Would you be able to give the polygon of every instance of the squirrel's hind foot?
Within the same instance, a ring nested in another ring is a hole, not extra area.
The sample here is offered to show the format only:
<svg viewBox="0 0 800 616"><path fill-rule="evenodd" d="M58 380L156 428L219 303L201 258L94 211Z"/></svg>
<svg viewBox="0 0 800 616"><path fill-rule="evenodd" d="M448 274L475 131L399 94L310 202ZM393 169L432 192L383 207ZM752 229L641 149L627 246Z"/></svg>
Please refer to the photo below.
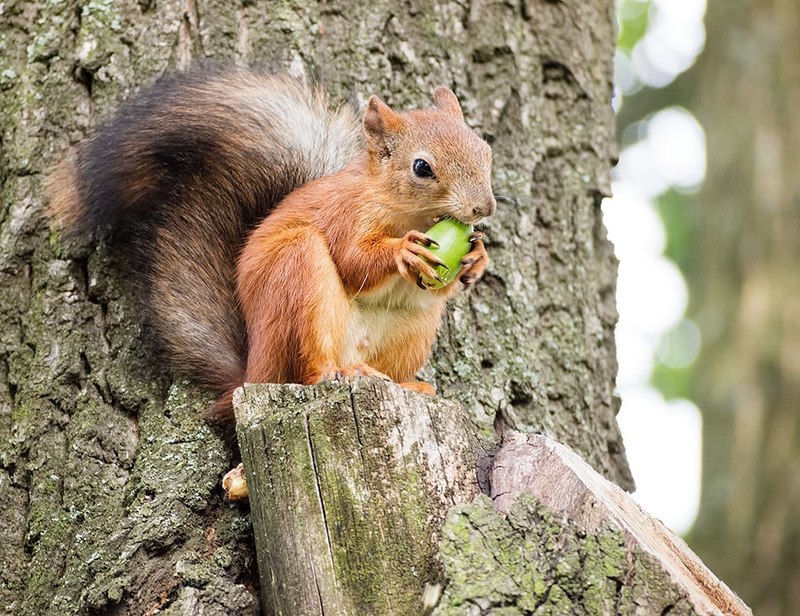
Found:
<svg viewBox="0 0 800 616"><path fill-rule="evenodd" d="M420 381L414 381L412 382L405 382L397 383L402 387L422 394L429 395L436 395L437 392L434 386L426 382Z"/></svg>
<svg viewBox="0 0 800 616"><path fill-rule="evenodd" d="M339 381L349 379L355 377L376 377L383 380L392 381L390 377L365 363L359 363L347 368L339 368L333 361L328 361L322 371L321 376L317 382L328 381Z"/></svg>

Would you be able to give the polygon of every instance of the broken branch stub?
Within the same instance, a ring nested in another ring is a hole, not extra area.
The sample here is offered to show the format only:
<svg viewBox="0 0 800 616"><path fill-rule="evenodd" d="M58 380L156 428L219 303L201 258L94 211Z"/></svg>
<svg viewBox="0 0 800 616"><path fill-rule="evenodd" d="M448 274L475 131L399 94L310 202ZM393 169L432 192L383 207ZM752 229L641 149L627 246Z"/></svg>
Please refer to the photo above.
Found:
<svg viewBox="0 0 800 616"><path fill-rule="evenodd" d="M295 385L246 385L234 394L238 438L246 471L256 543L262 596L268 614L421 614L424 586L441 581L441 566L437 555L442 524L450 506L470 501L477 494L476 469L477 448L471 425L458 404L409 392L391 383L373 379L354 379L350 384L326 383L311 387Z"/></svg>
<svg viewBox="0 0 800 616"><path fill-rule="evenodd" d="M624 580L620 599L636 606L636 613L665 613L669 607L661 604L669 597L679 597L673 601L689 607L686 613L720 616L752 616L751 610L738 596L712 573L686 543L638 505L630 495L600 475L570 448L546 436L508 431L503 436L503 443L494 458L491 473L491 494L495 511L509 515L522 493L530 493L550 511L566 517L565 528L574 523L588 537L600 536L608 529L621 532L627 550L628 572Z"/></svg>

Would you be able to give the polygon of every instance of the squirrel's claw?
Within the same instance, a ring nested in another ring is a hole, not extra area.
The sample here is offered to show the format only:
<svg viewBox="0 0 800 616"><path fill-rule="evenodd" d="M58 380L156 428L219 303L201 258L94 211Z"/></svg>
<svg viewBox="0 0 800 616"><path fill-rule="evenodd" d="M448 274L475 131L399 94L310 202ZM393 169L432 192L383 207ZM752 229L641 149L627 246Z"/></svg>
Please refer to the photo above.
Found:
<svg viewBox="0 0 800 616"><path fill-rule="evenodd" d="M430 264L437 266L442 266L448 269L446 264L436 255L425 248L416 244L412 244L407 249L412 253Z"/></svg>
<svg viewBox="0 0 800 616"><path fill-rule="evenodd" d="M395 257L399 274L421 288L426 289L420 277L435 280L441 284L445 283L434 268L442 266L449 271L448 267L441 259L421 244L426 242L430 245L438 244L432 239L417 231L411 231L402 239Z"/></svg>
<svg viewBox="0 0 800 616"><path fill-rule="evenodd" d="M473 240L473 245L472 249L461 261L462 267L462 271L459 277L460 282L466 286L470 286L476 282L483 274L489 262L489 258L481 238L485 236L480 231L472 235L481 235Z"/></svg>
<svg viewBox="0 0 800 616"><path fill-rule="evenodd" d="M365 363L358 363L348 368L342 370L342 374L345 379L348 379L356 377L375 377L387 381L392 381L391 377L379 371Z"/></svg>
<svg viewBox="0 0 800 616"><path fill-rule="evenodd" d="M478 278L475 274L467 273L460 277L460 282L467 287L470 286L476 282Z"/></svg>
<svg viewBox="0 0 800 616"><path fill-rule="evenodd" d="M340 381L343 377L343 372L333 361L327 361L319 373L319 377L316 382L328 381L335 382Z"/></svg>
<svg viewBox="0 0 800 616"><path fill-rule="evenodd" d="M427 247L433 246L439 248L439 243L423 233L418 231L412 230L406 234L404 240L415 242L423 245Z"/></svg>
<svg viewBox="0 0 800 616"><path fill-rule="evenodd" d="M436 257L434 258L436 259L429 260L430 262L439 267L444 267L449 273L450 269L440 258Z"/></svg>

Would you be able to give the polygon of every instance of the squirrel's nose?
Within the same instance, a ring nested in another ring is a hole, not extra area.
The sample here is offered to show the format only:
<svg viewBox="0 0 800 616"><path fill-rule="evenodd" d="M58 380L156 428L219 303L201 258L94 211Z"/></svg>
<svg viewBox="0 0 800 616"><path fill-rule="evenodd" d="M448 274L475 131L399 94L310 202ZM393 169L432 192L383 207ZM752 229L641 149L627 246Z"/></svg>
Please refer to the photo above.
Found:
<svg viewBox="0 0 800 616"><path fill-rule="evenodd" d="M473 211L474 214L481 217L486 217L490 216L495 213L496 207L496 201L494 195L490 195L478 204L474 206Z"/></svg>

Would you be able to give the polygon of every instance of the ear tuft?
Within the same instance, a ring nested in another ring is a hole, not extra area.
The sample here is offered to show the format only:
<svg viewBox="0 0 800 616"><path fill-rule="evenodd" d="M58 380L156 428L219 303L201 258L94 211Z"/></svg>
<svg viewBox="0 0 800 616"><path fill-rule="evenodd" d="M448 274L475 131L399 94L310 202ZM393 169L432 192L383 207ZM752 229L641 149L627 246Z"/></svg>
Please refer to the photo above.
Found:
<svg viewBox="0 0 800 616"><path fill-rule="evenodd" d="M402 127L402 121L398 114L382 101L379 97L372 95L369 99L363 120L363 124L370 151L378 154L382 157L390 157L396 137Z"/></svg>
<svg viewBox="0 0 800 616"><path fill-rule="evenodd" d="M449 113L459 120L463 120L464 119L462 110L459 102L455 94L448 87L440 86L433 91L433 99L436 106L443 111Z"/></svg>

